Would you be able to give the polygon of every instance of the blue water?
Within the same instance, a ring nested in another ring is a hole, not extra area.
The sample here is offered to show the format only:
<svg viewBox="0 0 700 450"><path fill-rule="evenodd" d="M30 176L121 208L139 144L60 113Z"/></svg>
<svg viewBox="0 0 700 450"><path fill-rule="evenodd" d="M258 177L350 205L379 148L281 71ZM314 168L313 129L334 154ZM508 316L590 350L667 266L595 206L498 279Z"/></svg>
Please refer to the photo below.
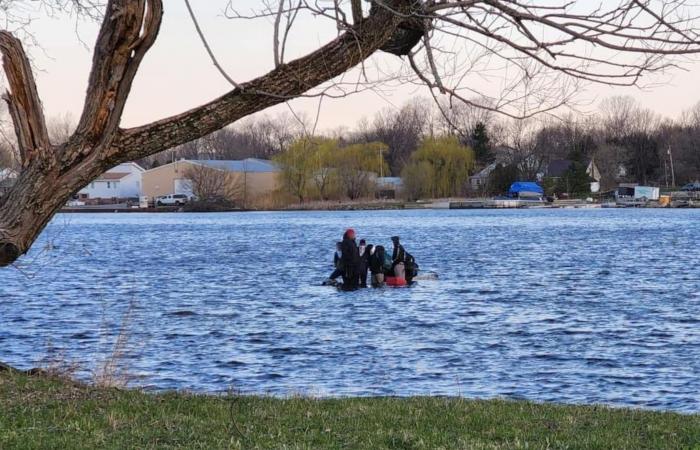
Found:
<svg viewBox="0 0 700 450"><path fill-rule="evenodd" d="M82 367L79 376L87 376L113 348L115 334L123 327L130 338L122 360L137 387L256 393L328 395L450 395L521 398L543 401L609 404L700 413L700 210L646 210L536 210L329 212L223 214L102 214L57 216L19 267L0 270L0 361L27 368L57 355ZM370 241L389 245L389 236L399 233L424 270L438 273L441 279L420 281L416 287L346 293L318 285L330 271L334 243L349 225Z"/></svg>

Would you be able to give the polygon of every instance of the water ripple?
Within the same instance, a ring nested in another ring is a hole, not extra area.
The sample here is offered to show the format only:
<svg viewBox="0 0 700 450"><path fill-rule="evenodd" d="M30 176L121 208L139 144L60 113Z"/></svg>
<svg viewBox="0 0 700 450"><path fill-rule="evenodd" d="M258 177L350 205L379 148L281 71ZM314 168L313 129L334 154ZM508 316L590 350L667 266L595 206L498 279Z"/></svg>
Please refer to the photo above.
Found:
<svg viewBox="0 0 700 450"><path fill-rule="evenodd" d="M0 270L0 360L26 368L43 359L49 347L57 349L69 360L98 362L111 352L125 315L129 314L127 363L133 376L144 389L186 389L198 391L328 395L462 395L472 397L506 397L559 402L602 403L700 413L700 265L696 264L700 248L700 210L544 210L536 211L429 211L313 213L68 215L55 217L34 248L42 250L49 239L57 244L49 254L35 250L22 260L23 270ZM439 279L420 281L415 288L344 293L317 285L328 273L334 242L349 225L371 241L389 245L388 237L399 233L424 270L439 273Z"/></svg>

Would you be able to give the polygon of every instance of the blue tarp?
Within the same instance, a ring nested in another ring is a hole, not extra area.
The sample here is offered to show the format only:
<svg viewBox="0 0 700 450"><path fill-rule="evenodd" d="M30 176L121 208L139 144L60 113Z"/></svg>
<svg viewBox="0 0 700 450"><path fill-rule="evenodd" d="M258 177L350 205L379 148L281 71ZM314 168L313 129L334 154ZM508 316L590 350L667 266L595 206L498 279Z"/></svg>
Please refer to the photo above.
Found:
<svg viewBox="0 0 700 450"><path fill-rule="evenodd" d="M514 182L511 186L509 190L509 196L513 197L517 197L520 193L525 192L530 192L537 193L544 196L544 189L535 182Z"/></svg>

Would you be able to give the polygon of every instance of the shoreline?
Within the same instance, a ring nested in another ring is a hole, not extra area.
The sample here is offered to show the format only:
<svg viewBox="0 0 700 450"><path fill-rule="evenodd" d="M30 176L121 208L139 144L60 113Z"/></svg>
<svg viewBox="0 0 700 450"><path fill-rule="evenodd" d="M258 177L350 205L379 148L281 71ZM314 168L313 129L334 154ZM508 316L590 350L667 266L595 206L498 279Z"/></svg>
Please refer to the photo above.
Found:
<svg viewBox="0 0 700 450"><path fill-rule="evenodd" d="M700 418L700 411L685 411L650 407L600 403L575 403L571 402L534 400L523 398L511 398L503 396L468 397L460 395L438 394L429 394L345 395L319 395L307 393L292 392L284 394L245 392L236 391L234 396L253 399L262 398L277 401L295 398L322 401L363 400L384 399L409 400L417 398L425 398L442 399L450 401L526 403L526 404L559 407L580 407L597 409L601 408L613 411L634 411L642 413L663 414L673 414L683 416ZM40 380L80 387L86 389L117 389L121 391L140 393L147 396L184 395L208 398L217 398L222 396L231 395L230 391L216 391L177 389L157 389L144 386L132 386L104 387L96 386L93 382L77 379L58 370L35 367L24 369L17 368L0 361L0 385L3 377L24 377L35 380Z"/></svg>
<svg viewBox="0 0 700 450"><path fill-rule="evenodd" d="M694 448L700 441L700 414L686 414L594 405L567 405L498 399L484 400L444 397L358 397L329 398L295 397L277 398L258 396L195 394L184 392L149 393L137 390L92 386L40 375L31 376L17 372L0 370L0 448L139 448L168 447L191 448L457 448Z"/></svg>
<svg viewBox="0 0 700 450"><path fill-rule="evenodd" d="M491 200L482 199L466 200L440 200L424 202L356 202L334 203L315 203L295 205L284 208L254 209L233 208L218 210L188 210L180 207L130 208L106 205L97 207L77 207L63 208L58 212L68 214L85 213L206 213L284 212L351 211L383 211L406 210L489 210L512 209L696 209L700 208L700 202L682 206L660 206L653 204L648 205L622 206L612 204L590 203L583 201L563 201L550 204L515 200L505 200L500 203L495 203Z"/></svg>

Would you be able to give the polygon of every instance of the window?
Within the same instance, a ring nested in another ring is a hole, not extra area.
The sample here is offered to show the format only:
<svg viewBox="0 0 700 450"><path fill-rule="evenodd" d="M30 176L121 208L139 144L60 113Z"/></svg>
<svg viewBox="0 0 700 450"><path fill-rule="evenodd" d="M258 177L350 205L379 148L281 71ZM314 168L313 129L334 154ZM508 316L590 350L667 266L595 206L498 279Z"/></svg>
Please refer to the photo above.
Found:
<svg viewBox="0 0 700 450"><path fill-rule="evenodd" d="M107 182L107 189L110 189L111 187L111 183L109 182Z"/></svg>
<svg viewBox="0 0 700 450"><path fill-rule="evenodd" d="M91 189L94 189L95 188L95 184L93 181L91 184Z"/></svg>

